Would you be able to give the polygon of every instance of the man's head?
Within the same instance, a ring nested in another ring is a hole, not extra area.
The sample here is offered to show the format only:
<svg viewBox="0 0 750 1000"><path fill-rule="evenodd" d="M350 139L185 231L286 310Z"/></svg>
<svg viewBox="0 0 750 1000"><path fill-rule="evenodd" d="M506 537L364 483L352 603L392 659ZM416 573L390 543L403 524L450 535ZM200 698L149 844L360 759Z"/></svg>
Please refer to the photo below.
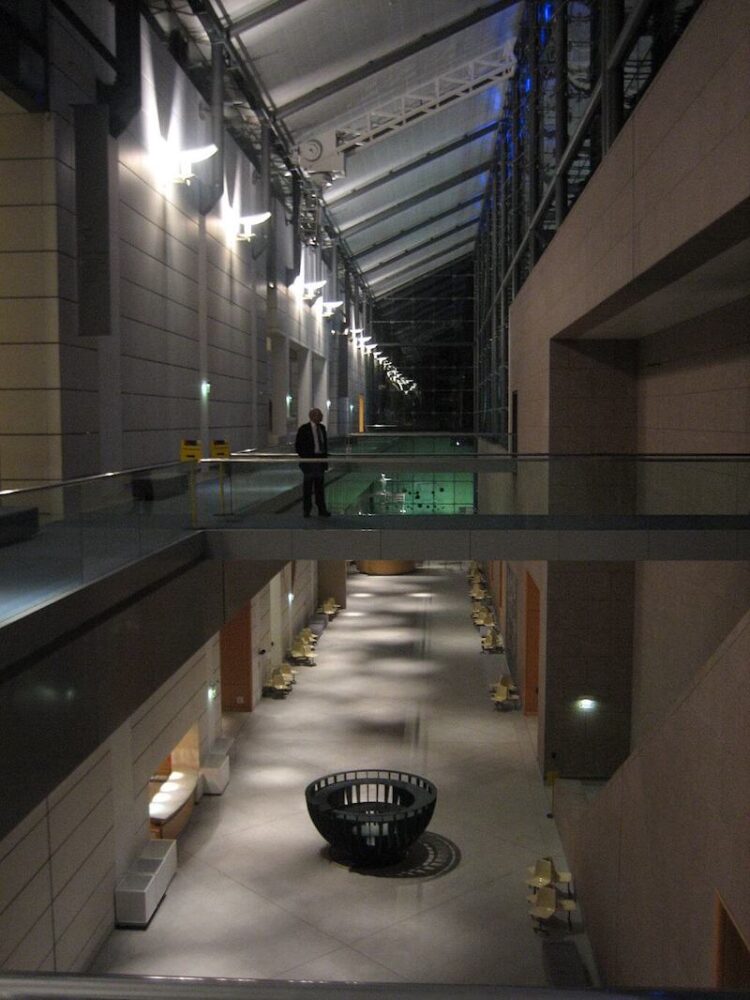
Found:
<svg viewBox="0 0 750 1000"><path fill-rule="evenodd" d="M322 422L323 416L322 412L319 408L314 408L309 411L309 418L312 423L319 424Z"/></svg>

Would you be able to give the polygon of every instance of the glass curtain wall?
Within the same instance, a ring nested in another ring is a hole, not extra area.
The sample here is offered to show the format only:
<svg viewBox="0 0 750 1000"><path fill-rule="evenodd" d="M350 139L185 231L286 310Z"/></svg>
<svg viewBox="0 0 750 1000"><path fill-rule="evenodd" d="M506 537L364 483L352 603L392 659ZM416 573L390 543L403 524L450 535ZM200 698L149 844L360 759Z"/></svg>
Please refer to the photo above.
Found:
<svg viewBox="0 0 750 1000"><path fill-rule="evenodd" d="M498 130L492 175L484 200L475 258L475 431L496 437L510 448L513 431L508 386L508 310L512 301L617 135L702 0L526 0L517 49L518 68L507 88Z"/></svg>

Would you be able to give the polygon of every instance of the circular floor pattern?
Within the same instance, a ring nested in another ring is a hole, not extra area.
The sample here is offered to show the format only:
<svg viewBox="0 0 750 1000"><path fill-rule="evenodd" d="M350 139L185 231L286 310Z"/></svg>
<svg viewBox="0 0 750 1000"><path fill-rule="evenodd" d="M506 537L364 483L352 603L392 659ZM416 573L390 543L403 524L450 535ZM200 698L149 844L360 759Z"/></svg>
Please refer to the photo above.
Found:
<svg viewBox="0 0 750 1000"><path fill-rule="evenodd" d="M460 864L461 854L458 846L447 838L433 832L426 832L412 845L403 858L394 864L382 866L362 866L352 865L341 852L328 848L325 852L332 862L348 867L351 871L364 876L380 878L417 879L435 879L443 876L454 870Z"/></svg>

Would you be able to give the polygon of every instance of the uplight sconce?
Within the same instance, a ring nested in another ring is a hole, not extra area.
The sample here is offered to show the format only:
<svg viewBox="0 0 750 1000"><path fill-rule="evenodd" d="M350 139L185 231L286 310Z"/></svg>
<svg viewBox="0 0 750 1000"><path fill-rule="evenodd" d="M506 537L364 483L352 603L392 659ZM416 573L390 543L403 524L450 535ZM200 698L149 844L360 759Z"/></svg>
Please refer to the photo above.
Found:
<svg viewBox="0 0 750 1000"><path fill-rule="evenodd" d="M343 301L322 301L322 316L325 318L329 318L333 315L335 311L343 305Z"/></svg>
<svg viewBox="0 0 750 1000"><path fill-rule="evenodd" d="M329 411L330 410L332 403L330 399L327 399L326 402L326 407Z"/></svg>
<svg viewBox="0 0 750 1000"><path fill-rule="evenodd" d="M208 701L211 702L215 701L218 694L218 685L215 683L211 683L208 687L207 691Z"/></svg>
<svg viewBox="0 0 750 1000"><path fill-rule="evenodd" d="M179 151L176 155L176 163L175 174L173 178L174 182L189 185L191 180L195 175L192 168L197 163L205 161L218 152L218 147L213 142L205 146L192 148Z"/></svg>
<svg viewBox="0 0 750 1000"><path fill-rule="evenodd" d="M201 381L200 389L202 398L207 399L210 393L211 389L211 384L206 380Z"/></svg>
<svg viewBox="0 0 750 1000"><path fill-rule="evenodd" d="M326 283L325 279L320 281L305 282L303 288L303 297L304 301L310 304L314 303L318 297L322 294L322 290Z"/></svg>
<svg viewBox="0 0 750 1000"><path fill-rule="evenodd" d="M255 235L252 230L252 226L257 226L267 221L271 216L270 211L247 216L239 218L239 228L235 238L239 241L250 241Z"/></svg>

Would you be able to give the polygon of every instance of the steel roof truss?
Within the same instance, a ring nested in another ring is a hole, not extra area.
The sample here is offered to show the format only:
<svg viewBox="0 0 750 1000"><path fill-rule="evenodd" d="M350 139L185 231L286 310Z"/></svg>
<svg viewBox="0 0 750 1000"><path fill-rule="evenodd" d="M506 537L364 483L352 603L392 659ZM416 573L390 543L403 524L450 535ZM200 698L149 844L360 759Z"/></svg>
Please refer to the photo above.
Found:
<svg viewBox="0 0 750 1000"><path fill-rule="evenodd" d="M519 0L494 0L494 1L457 20L445 25L433 32L427 33L399 48L370 61L359 68L326 83L277 108L277 116L284 117L293 114L339 92L344 88L361 81L400 61L504 10L516 4Z"/></svg>
<svg viewBox="0 0 750 1000"><path fill-rule="evenodd" d="M448 209L388 237L354 254L357 259L379 250L417 231L457 213L483 200L484 192L465 201L452 206Z"/></svg>
<svg viewBox="0 0 750 1000"><path fill-rule="evenodd" d="M384 297L390 294L395 290L416 282L425 275L421 274L413 278L409 276L409 267L402 271L397 272L385 279L385 283L388 284L388 288L383 287L383 290L372 290L376 298L380 296ZM447 263L456 264L465 260L469 260L473 258L473 250L464 254L460 254ZM390 284L391 280L395 283Z"/></svg>
<svg viewBox="0 0 750 1000"><path fill-rule="evenodd" d="M332 197L327 199L328 206L335 209L357 197L361 196L383 185L427 164L464 146L495 132L498 125L498 121L493 121L429 151L419 156L357 188L352 189L338 198Z"/></svg>
<svg viewBox="0 0 750 1000"><path fill-rule="evenodd" d="M442 250L408 266L381 279L374 279L374 283L380 280L389 281L407 273L417 267L421 268L425 265L445 257L446 255L469 245L473 245L475 241L475 237L471 237L462 241L449 248Z"/></svg>
<svg viewBox="0 0 750 1000"><path fill-rule="evenodd" d="M419 243L385 260L379 262L369 267L363 267L363 272L366 279L373 272L396 262L437 243L442 240L471 226L476 225L479 221L479 217L474 217L444 232ZM447 252L452 248L448 247L445 252Z"/></svg>
<svg viewBox="0 0 750 1000"><path fill-rule="evenodd" d="M343 125L323 131L300 142L297 152L299 165L307 171L340 174L344 173L346 155L384 140L407 127L414 125L438 113L454 103L468 98L511 77L515 71L516 62L512 40L460 66L448 71L373 109L367 111Z"/></svg>
<svg viewBox="0 0 750 1000"><path fill-rule="evenodd" d="M423 201L435 196L471 179L491 168L493 160L487 160L444 181L422 191L386 209L382 210L347 228L341 228L342 235L347 239L379 222L384 221L419 204Z"/></svg>

